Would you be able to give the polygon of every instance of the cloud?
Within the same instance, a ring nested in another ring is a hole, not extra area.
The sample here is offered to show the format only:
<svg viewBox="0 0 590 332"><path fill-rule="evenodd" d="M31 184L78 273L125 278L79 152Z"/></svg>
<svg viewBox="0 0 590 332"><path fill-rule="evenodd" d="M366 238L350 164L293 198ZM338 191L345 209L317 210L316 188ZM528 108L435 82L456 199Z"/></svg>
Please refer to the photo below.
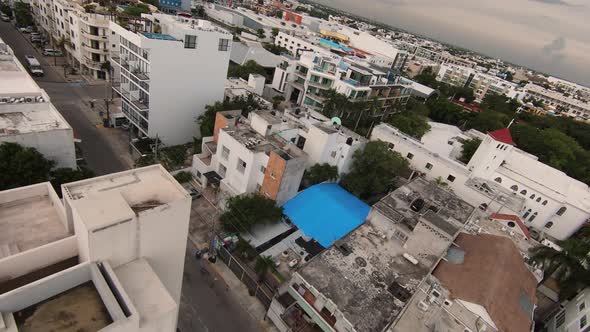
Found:
<svg viewBox="0 0 590 332"><path fill-rule="evenodd" d="M562 0L529 0L531 1L543 3L549 4L560 5L570 6L570 4Z"/></svg>
<svg viewBox="0 0 590 332"><path fill-rule="evenodd" d="M543 53L547 55L556 55L560 53L566 48L566 39L562 36L560 36L548 44L544 45L542 49Z"/></svg>

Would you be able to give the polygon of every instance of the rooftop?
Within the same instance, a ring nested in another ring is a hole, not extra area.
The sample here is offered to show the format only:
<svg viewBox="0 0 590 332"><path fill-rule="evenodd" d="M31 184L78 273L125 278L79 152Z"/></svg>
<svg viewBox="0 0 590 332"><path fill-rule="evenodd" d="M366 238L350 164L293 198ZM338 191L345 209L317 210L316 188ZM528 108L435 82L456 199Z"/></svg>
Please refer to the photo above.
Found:
<svg viewBox="0 0 590 332"><path fill-rule="evenodd" d="M504 128L489 132L487 134L497 141L507 144L511 145L515 145L515 144L513 140L509 129L508 128Z"/></svg>
<svg viewBox="0 0 590 332"><path fill-rule="evenodd" d="M318 241L322 246L327 247L344 236L364 222L369 212L370 207L348 192L338 185L334 184L325 183L323 184L318 184L306 189L284 204L284 214L306 235Z"/></svg>
<svg viewBox="0 0 590 332"><path fill-rule="evenodd" d="M39 132L71 128L61 115L51 106L47 102L47 107L17 111L12 111L8 110L4 111L0 110L0 137L35 132Z"/></svg>
<svg viewBox="0 0 590 332"><path fill-rule="evenodd" d="M44 301L36 304L14 313L18 331L25 332L43 332L47 331L76 332L82 331L89 332L94 332L98 331L112 323L112 319L103 303L99 294L91 281L70 289Z"/></svg>
<svg viewBox="0 0 590 332"><path fill-rule="evenodd" d="M49 183L44 183L0 192L0 258L12 255L45 245L52 242L60 240L72 235L67 230L65 223L61 218L58 210L60 202Z"/></svg>
<svg viewBox="0 0 590 332"><path fill-rule="evenodd" d="M177 41L175 40L177 39L172 36L165 34L152 33L148 32L143 32L142 35L150 39L164 40Z"/></svg>

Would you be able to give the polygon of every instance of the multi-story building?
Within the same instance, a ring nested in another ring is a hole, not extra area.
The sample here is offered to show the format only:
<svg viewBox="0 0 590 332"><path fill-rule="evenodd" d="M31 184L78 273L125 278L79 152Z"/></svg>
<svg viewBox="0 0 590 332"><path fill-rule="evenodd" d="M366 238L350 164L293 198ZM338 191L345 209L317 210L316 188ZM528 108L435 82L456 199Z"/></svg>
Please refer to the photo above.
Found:
<svg viewBox="0 0 590 332"><path fill-rule="evenodd" d="M438 179L446 183L458 196L490 213L501 213L510 215L522 221L531 231L533 238L547 237L562 240L566 239L578 230L590 217L590 190L586 184L569 177L564 173L540 162L537 157L518 149L512 139L508 129L502 129L484 134L474 130L463 132L456 127L438 123L430 122L431 130L419 140L408 136L388 124L379 124L373 129L371 139L387 142L392 150L407 158L412 168L432 180ZM467 164L459 161L462 152L463 142L475 138L482 140L480 146Z"/></svg>
<svg viewBox="0 0 590 332"><path fill-rule="evenodd" d="M4 331L46 331L67 329L77 331L109 331L126 332L145 331L174 332L176 328L183 274L185 250L191 200L187 192L160 165L156 165L62 185L63 202L48 182L0 192L0 328Z"/></svg>
<svg viewBox="0 0 590 332"><path fill-rule="evenodd" d="M194 121L205 112L205 106L222 100L231 49L231 34L207 21L155 13L151 15L144 15L143 25L133 32L114 22L110 22L111 37L110 42L115 45L116 52L112 52L112 64L116 83L112 88L121 97L123 114L127 117L132 125L134 134L140 136L158 137L164 144L171 145L185 143L201 135Z"/></svg>
<svg viewBox="0 0 590 332"><path fill-rule="evenodd" d="M33 0L33 16L38 26L53 45L58 45L63 39L67 60L71 66L82 73L96 79L108 79L110 73L105 64L109 62L109 55L111 48L109 42L109 22L113 15L108 9L97 3L85 4L81 1L73 0Z"/></svg>
<svg viewBox="0 0 590 332"><path fill-rule="evenodd" d="M276 37L275 36L274 44L285 48L293 54L293 55L298 56L302 54L302 52L311 51L322 54L330 54L329 50L325 48L320 45L320 38L314 35L304 36L292 33L288 33L280 31Z"/></svg>
<svg viewBox="0 0 590 332"><path fill-rule="evenodd" d="M344 95L352 101L365 101L377 98L378 105L370 115L382 119L401 106L405 105L410 95L410 86L388 71L377 68L370 64L355 60L334 55L322 55L311 52L304 52L298 60L293 60L287 64L296 68L276 71L274 76L287 74L285 92L286 99L315 110L321 110L328 97L329 91L334 90Z"/></svg>
<svg viewBox="0 0 590 332"><path fill-rule="evenodd" d="M30 76L22 64L18 61L10 47L0 39L0 143L7 142L17 143L23 146L34 148L44 155L44 157L55 162L57 167L76 168L76 163L73 132L71 127L51 103L48 95L36 83Z"/></svg>
<svg viewBox="0 0 590 332"><path fill-rule="evenodd" d="M586 288L581 291L571 300L567 303L551 317L545 323L545 330L549 332L569 332L588 331L590 315L590 288Z"/></svg>
<svg viewBox="0 0 590 332"><path fill-rule="evenodd" d="M267 316L281 331L385 331L399 318L421 284L444 255L463 225L471 218L474 207L434 184L418 178L388 195L373 206L365 222L299 267L290 280L280 287L269 308Z"/></svg>
<svg viewBox="0 0 590 332"><path fill-rule="evenodd" d="M543 101L544 104L555 108L556 113L562 113L568 116L583 120L590 120L590 103L575 99L560 92L549 90L535 84L529 83L524 88L526 92L526 98L529 98Z"/></svg>
<svg viewBox="0 0 590 332"><path fill-rule="evenodd" d="M453 86L473 88L475 99L478 101L482 101L486 95L494 93L495 94L504 95L510 98L519 98L525 94L519 91L517 85L511 82L507 81L495 76L479 72L475 69L456 65L452 65L442 64L436 76L437 80Z"/></svg>

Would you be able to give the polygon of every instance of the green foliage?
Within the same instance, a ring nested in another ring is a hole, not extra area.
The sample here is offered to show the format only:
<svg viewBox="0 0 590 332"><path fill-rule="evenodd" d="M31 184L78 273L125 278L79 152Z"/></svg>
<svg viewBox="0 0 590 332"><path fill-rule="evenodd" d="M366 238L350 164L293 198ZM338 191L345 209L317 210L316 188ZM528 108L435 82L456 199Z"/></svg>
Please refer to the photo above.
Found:
<svg viewBox="0 0 590 332"><path fill-rule="evenodd" d="M384 193L390 186L397 175L407 170L409 162L398 153L390 150L385 142L379 141L372 141L366 144L364 149L356 151L353 156L353 161L350 173L346 174L340 183L349 191L362 199L366 199L373 195Z"/></svg>
<svg viewBox="0 0 590 332"><path fill-rule="evenodd" d="M156 7L159 9L160 7L159 0L141 0L143 3L155 6Z"/></svg>
<svg viewBox="0 0 590 332"><path fill-rule="evenodd" d="M89 178L94 177L94 173L90 170L86 168L82 167L80 169L62 168L55 169L50 172L50 181L55 190L61 198L62 197L61 188L61 184L68 183L78 181Z"/></svg>
<svg viewBox="0 0 590 332"><path fill-rule="evenodd" d="M285 54L290 54L291 52L286 48L282 46L277 45L270 43L264 43L263 46L265 49L272 53L278 55Z"/></svg>
<svg viewBox="0 0 590 332"><path fill-rule="evenodd" d="M179 172L173 177L180 183L186 183L192 180L192 175L190 172L182 171L180 172Z"/></svg>
<svg viewBox="0 0 590 332"><path fill-rule="evenodd" d="M135 161L135 168L143 167L151 165L158 163L157 162L152 154L148 154L150 155L146 155L139 158Z"/></svg>
<svg viewBox="0 0 590 332"><path fill-rule="evenodd" d="M337 166L332 166L326 163L321 164L317 163L312 166L309 170L305 172L304 178L308 185L312 185L320 183L327 181L336 180L338 177L338 170Z"/></svg>
<svg viewBox="0 0 590 332"><path fill-rule="evenodd" d="M581 289L590 285L590 271L587 266L588 254L590 251L590 242L573 238L557 243L563 249L559 251L543 245L531 249L531 259L536 262L542 264L546 277L552 276L558 281L560 289L559 296L561 300L569 299L575 295Z"/></svg>
<svg viewBox="0 0 590 332"><path fill-rule="evenodd" d="M257 272L259 276L263 276L270 270L274 267L274 262L271 256L258 256L256 260L254 268L255 272Z"/></svg>
<svg viewBox="0 0 590 332"><path fill-rule="evenodd" d="M124 13L131 16L140 17L142 13L150 13L150 9L148 8L150 7L145 4L141 3L138 3L134 4L129 4L127 8L125 9Z"/></svg>
<svg viewBox="0 0 590 332"><path fill-rule="evenodd" d="M241 65L230 63L228 70L228 77L238 77L243 79L248 80L250 74L259 74L266 77L267 76L266 69L262 66L257 63L253 60L250 60L243 64L245 65Z"/></svg>
<svg viewBox="0 0 590 332"><path fill-rule="evenodd" d="M261 39L267 38L266 37L264 29L260 28L258 30L257 28L256 34L257 32L257 37Z"/></svg>
<svg viewBox="0 0 590 332"><path fill-rule="evenodd" d="M96 5L92 4L85 4L87 5L83 5L85 6L83 7L86 13L94 13L96 8Z"/></svg>
<svg viewBox="0 0 590 332"><path fill-rule="evenodd" d="M33 19L31 14L30 7L29 5L21 1L15 2L14 9L14 10L16 21L19 26L32 26L33 24Z"/></svg>
<svg viewBox="0 0 590 332"><path fill-rule="evenodd" d="M420 74L414 77L413 80L420 84L425 85L432 88L436 88L437 87L439 83L436 79L436 75L432 73L432 71L431 71L429 67Z"/></svg>
<svg viewBox="0 0 590 332"><path fill-rule="evenodd" d="M403 132L409 135L417 138L421 138L424 134L428 132L431 128L426 117L415 113L406 111L406 112L399 113L395 114L390 118L388 122Z"/></svg>
<svg viewBox="0 0 590 332"><path fill-rule="evenodd" d="M33 148L24 147L18 144L5 142L0 144L0 190L5 190L47 181L50 179L50 172L55 163L46 159L43 155Z"/></svg>
<svg viewBox="0 0 590 332"><path fill-rule="evenodd" d="M277 108L281 102L285 101L285 98L281 95L277 95L272 98L273 108Z"/></svg>
<svg viewBox="0 0 590 332"><path fill-rule="evenodd" d="M309 14L310 16L324 19L324 20L328 20L329 18L329 14L321 10L313 9L309 12Z"/></svg>
<svg viewBox="0 0 590 332"><path fill-rule="evenodd" d="M482 141L478 138L474 138L463 142L461 158L460 156L459 160L466 164L468 164L474 154L480 145Z"/></svg>
<svg viewBox="0 0 590 332"><path fill-rule="evenodd" d="M272 36L275 37L279 34L279 29L277 28L272 28Z"/></svg>
<svg viewBox="0 0 590 332"><path fill-rule="evenodd" d="M235 252L241 256L243 258L248 261L250 261L254 259L254 258L258 256L258 254L256 250L251 244L240 237L236 245Z"/></svg>
<svg viewBox="0 0 590 332"><path fill-rule="evenodd" d="M12 10L8 4L3 2L1 3L0 4L0 12L4 13L4 14L10 18L14 17L13 16Z"/></svg>
<svg viewBox="0 0 590 332"><path fill-rule="evenodd" d="M250 194L246 195L234 196L228 199L226 209L224 213L220 217L221 224L225 231L230 232L240 232L249 231L254 225L268 223L275 223L279 221L283 212L283 208L275 206L275 201L258 194Z"/></svg>
<svg viewBox="0 0 590 332"><path fill-rule="evenodd" d="M518 102L505 96L496 94L488 94L483 100L480 106L483 110L499 112L507 115L511 117L515 116L516 112L520 106Z"/></svg>
<svg viewBox="0 0 590 332"><path fill-rule="evenodd" d="M511 118L504 114L496 112L490 111L484 111L480 113L476 113L471 120L467 124L468 128L473 128L478 130L484 133L495 130L499 129L504 128L510 123Z"/></svg>
<svg viewBox="0 0 590 332"><path fill-rule="evenodd" d="M215 117L217 112L232 110L242 110L242 114L247 115L250 111L262 109L263 105L251 94L246 97L243 96L237 97L230 101L225 100L222 102L216 102L215 104L206 106L206 111L197 119L202 137L212 136L215 124Z"/></svg>
<svg viewBox="0 0 590 332"><path fill-rule="evenodd" d="M186 160L187 156L187 151L188 149L186 145L178 145L174 146L166 147L161 149L159 157L161 161L165 168L169 170L173 170L183 166Z"/></svg>
<svg viewBox="0 0 590 332"><path fill-rule="evenodd" d="M504 78L508 81L512 82L514 78L512 73L511 72L507 72L506 74L506 78Z"/></svg>
<svg viewBox="0 0 590 332"><path fill-rule="evenodd" d="M202 153L202 138L199 138L193 137L193 142L192 146L193 150L193 154L198 154Z"/></svg>

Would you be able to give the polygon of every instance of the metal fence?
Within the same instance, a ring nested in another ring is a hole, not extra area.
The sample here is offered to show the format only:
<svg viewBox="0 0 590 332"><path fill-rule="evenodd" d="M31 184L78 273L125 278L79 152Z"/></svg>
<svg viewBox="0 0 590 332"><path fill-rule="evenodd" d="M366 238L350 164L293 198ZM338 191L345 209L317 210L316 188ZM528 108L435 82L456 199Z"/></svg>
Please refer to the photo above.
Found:
<svg viewBox="0 0 590 332"><path fill-rule="evenodd" d="M269 287L262 283L259 283L257 276L252 276L248 270L224 247L220 247L218 251L218 257L223 261L242 283L246 285L250 293L254 295L265 307L268 310L272 301L273 294Z"/></svg>

